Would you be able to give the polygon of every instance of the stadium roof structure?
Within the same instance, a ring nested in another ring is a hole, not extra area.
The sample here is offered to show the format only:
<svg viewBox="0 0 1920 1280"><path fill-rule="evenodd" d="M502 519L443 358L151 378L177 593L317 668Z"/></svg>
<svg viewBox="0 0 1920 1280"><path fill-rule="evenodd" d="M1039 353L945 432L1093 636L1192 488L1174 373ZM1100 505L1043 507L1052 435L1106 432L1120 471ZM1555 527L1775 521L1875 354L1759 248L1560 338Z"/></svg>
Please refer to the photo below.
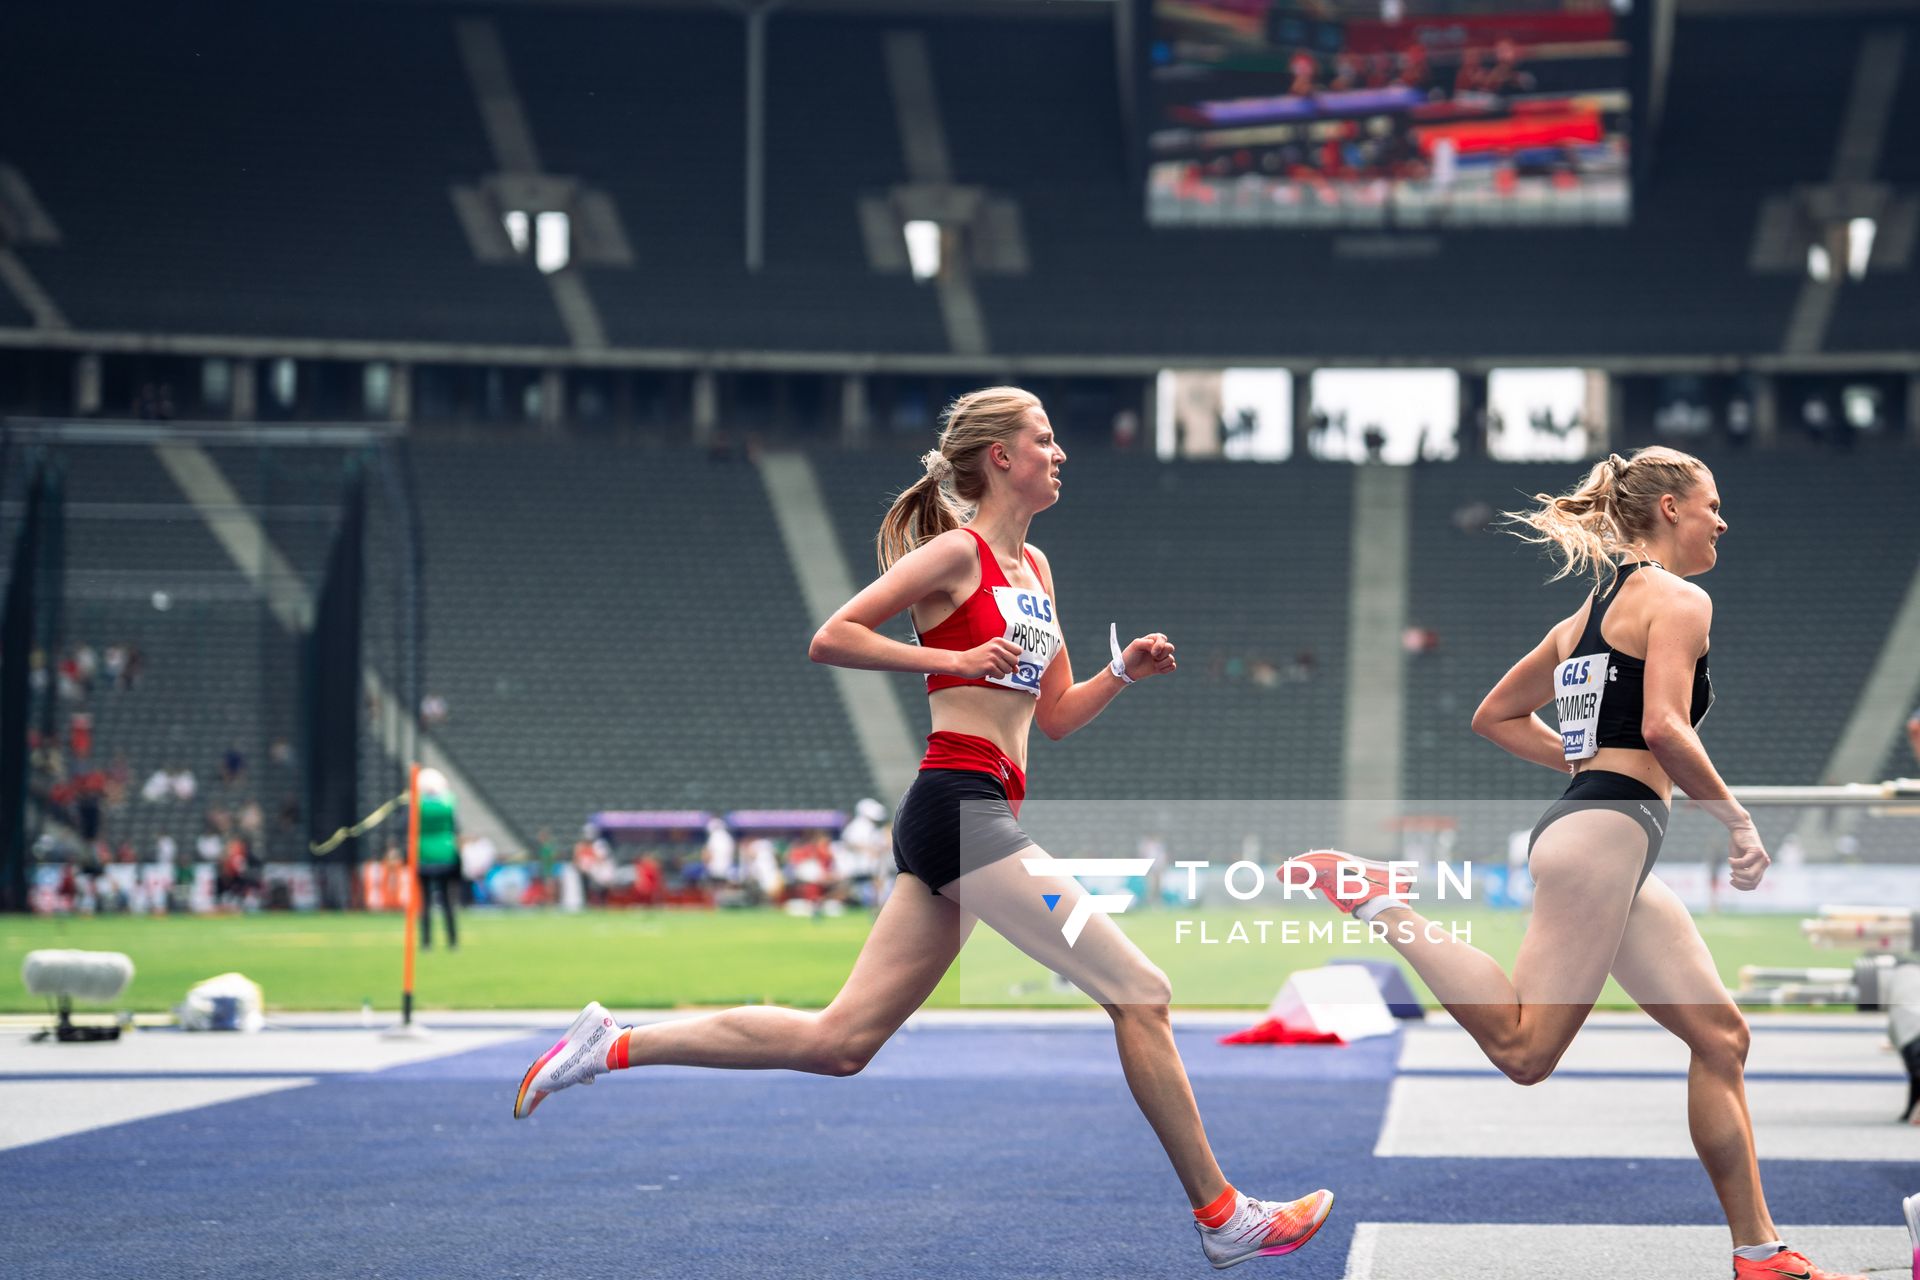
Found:
<svg viewBox="0 0 1920 1280"><path fill-rule="evenodd" d="M356 361L733 371L1134 375L1176 366L1446 364L1464 368L1560 363L1646 373L1920 368L1920 338L1909 295L1920 175L1899 144L1920 118L1919 0L1651 0L1653 74L1634 152L1662 151L1660 171L1635 187L1633 225L1620 228L1505 226L1439 232L1420 227L1166 230L1143 219L1129 50L1142 0L309 0L223 25L153 17L139 49L101 37L90 58L23 58L0 107L0 348ZM1804 284L1808 239L1840 225L1866 200L1882 218L1871 279L1817 289ZM909 281L903 221L953 222L977 277L966 306L949 305L949 281ZM543 275L513 256L501 213L570 209L577 269ZM64 21L94 32L85 3L17 30L14 46ZM758 25L765 92L740 91ZM1792 30L1741 35L1739 19L1770 16ZM999 17L1033 19L1016 41L1002 39ZM1772 80L1779 47L1791 43L1795 64ZM912 152L930 136L942 155L923 165ZM1910 51L1868 59L1870 42ZM1745 128L1757 111L1782 128Z"/></svg>

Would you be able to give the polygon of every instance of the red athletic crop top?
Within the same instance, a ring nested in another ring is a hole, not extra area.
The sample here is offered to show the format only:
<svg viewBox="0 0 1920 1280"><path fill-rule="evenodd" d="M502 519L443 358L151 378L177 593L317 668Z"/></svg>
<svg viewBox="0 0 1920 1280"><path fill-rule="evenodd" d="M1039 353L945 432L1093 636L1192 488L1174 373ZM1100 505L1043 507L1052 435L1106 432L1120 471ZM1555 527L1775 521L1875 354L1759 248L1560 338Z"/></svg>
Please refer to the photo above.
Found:
<svg viewBox="0 0 1920 1280"><path fill-rule="evenodd" d="M1042 676L1064 643L1051 599L1043 589L1016 587L1009 583L987 541L973 529L965 530L976 540L981 569L980 586L947 617L923 634L916 629L916 638L922 646L960 652L968 651L995 638L1006 638L1022 650L1015 670L1003 676L972 678L941 674L927 675L927 692L962 686L998 687L1023 691L1037 697ZM1030 550L1022 550L1037 579L1041 576Z"/></svg>

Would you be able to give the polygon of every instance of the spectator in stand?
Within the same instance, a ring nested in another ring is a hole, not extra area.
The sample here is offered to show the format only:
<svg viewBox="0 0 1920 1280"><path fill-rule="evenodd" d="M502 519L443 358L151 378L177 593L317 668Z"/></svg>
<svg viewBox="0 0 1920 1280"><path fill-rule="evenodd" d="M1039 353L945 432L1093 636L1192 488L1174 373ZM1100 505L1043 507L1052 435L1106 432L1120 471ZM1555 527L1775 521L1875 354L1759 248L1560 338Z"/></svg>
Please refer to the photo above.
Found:
<svg viewBox="0 0 1920 1280"><path fill-rule="evenodd" d="M102 802L105 786L105 776L97 770L79 775L72 780L76 826L80 837L90 844L100 837Z"/></svg>
<svg viewBox="0 0 1920 1280"><path fill-rule="evenodd" d="M535 849L532 856L533 868L533 881L527 901L529 905L553 902L557 897L559 865L559 851L549 828L541 828L537 833Z"/></svg>
<svg viewBox="0 0 1920 1280"><path fill-rule="evenodd" d="M428 693L421 700L421 717L423 724L429 727L436 727L444 723L448 716L448 704L444 697L436 693Z"/></svg>
<svg viewBox="0 0 1920 1280"><path fill-rule="evenodd" d="M461 841L459 859L462 878L462 899L464 904L471 905L475 902L477 893L483 892L487 878L498 861L498 851L490 836L480 834Z"/></svg>
<svg viewBox="0 0 1920 1280"><path fill-rule="evenodd" d="M615 869L610 847L590 823L582 829L581 839L574 846L573 863L581 878L587 901L593 905L605 905L614 880Z"/></svg>
<svg viewBox="0 0 1920 1280"><path fill-rule="evenodd" d="M1495 64L1484 73L1480 86L1483 91L1493 93L1511 93L1529 91L1535 83L1532 75L1519 68L1520 49L1516 42L1509 38L1503 38L1495 44Z"/></svg>
<svg viewBox="0 0 1920 1280"><path fill-rule="evenodd" d="M881 842L881 824L887 815L884 807L876 799L864 798L856 804L853 817L843 829L839 841L840 858L839 875L847 887L850 900L866 905L876 905L878 897L876 879L880 875L882 862L890 856L890 848Z"/></svg>
<svg viewBox="0 0 1920 1280"><path fill-rule="evenodd" d="M741 850L741 866L743 879L757 895L759 901L778 902L785 890L785 878L781 870L778 852L773 840L764 835L745 842Z"/></svg>
<svg viewBox="0 0 1920 1280"><path fill-rule="evenodd" d="M116 690L122 689L127 659L127 647L120 644L111 644L104 649L102 655L102 669L107 681Z"/></svg>
<svg viewBox="0 0 1920 1280"><path fill-rule="evenodd" d="M223 753L220 764L220 773L223 784L231 786L241 782L244 778L246 770L246 758L237 745L230 745Z"/></svg>
<svg viewBox="0 0 1920 1280"><path fill-rule="evenodd" d="M144 654L137 645L129 645L127 654L123 685L124 689L128 691L134 690L144 673L145 665Z"/></svg>
<svg viewBox="0 0 1920 1280"><path fill-rule="evenodd" d="M737 843L723 819L716 817L708 819L707 837L703 852L705 878L716 891L739 883L739 868L736 861Z"/></svg>
<svg viewBox="0 0 1920 1280"><path fill-rule="evenodd" d="M1318 72L1317 60L1310 51L1303 47L1297 49L1290 62L1289 66L1293 79L1288 93L1295 96L1309 96L1315 92L1315 84Z"/></svg>
<svg viewBox="0 0 1920 1280"><path fill-rule="evenodd" d="M434 896L437 891L442 903L449 950L457 949L457 930L454 900L461 872L460 850L454 796L446 777L438 769L422 768L418 776L418 874L420 947L432 947L431 916Z"/></svg>
<svg viewBox="0 0 1920 1280"><path fill-rule="evenodd" d="M634 901L640 905L650 906L657 905L662 898L663 876L660 862L654 851L649 851L635 862L633 889Z"/></svg>
<svg viewBox="0 0 1920 1280"><path fill-rule="evenodd" d="M1917 765L1920 765L1920 707L1916 707L1908 721L1906 727L1910 748Z"/></svg>
<svg viewBox="0 0 1920 1280"><path fill-rule="evenodd" d="M76 762L88 759L91 754L93 739L93 725L91 712L75 711L69 718L67 740L70 753Z"/></svg>
<svg viewBox="0 0 1920 1280"><path fill-rule="evenodd" d="M1456 75L1454 89L1456 95L1483 91L1485 76L1482 51L1474 47L1463 50L1460 66Z"/></svg>
<svg viewBox="0 0 1920 1280"><path fill-rule="evenodd" d="M1425 88L1429 72L1428 58L1425 47L1416 40L1400 53L1398 83L1417 89Z"/></svg>
<svg viewBox="0 0 1920 1280"><path fill-rule="evenodd" d="M1287 678L1293 682L1303 683L1311 681L1317 672L1317 656L1311 648L1303 648L1296 653L1287 671Z"/></svg>
<svg viewBox="0 0 1920 1280"><path fill-rule="evenodd" d="M220 864L216 885L216 896L221 903L243 909L255 902L260 885L259 863L245 839L236 835L226 841Z"/></svg>
<svg viewBox="0 0 1920 1280"><path fill-rule="evenodd" d="M1463 534L1473 534L1487 531L1491 528L1496 514L1491 505L1484 501L1476 499L1468 502L1455 509L1451 517L1451 523L1455 530Z"/></svg>
<svg viewBox="0 0 1920 1280"><path fill-rule="evenodd" d="M788 850L787 867L792 884L788 896L816 906L834 895L836 887L833 855L827 833L816 830Z"/></svg>
<svg viewBox="0 0 1920 1280"><path fill-rule="evenodd" d="M175 799L184 803L191 803L197 795L197 779L190 769L181 768L170 777L170 786Z"/></svg>
<svg viewBox="0 0 1920 1280"><path fill-rule="evenodd" d="M92 646L83 642L74 652L74 661L78 679L82 693L91 694L99 669L99 662L97 653Z"/></svg>

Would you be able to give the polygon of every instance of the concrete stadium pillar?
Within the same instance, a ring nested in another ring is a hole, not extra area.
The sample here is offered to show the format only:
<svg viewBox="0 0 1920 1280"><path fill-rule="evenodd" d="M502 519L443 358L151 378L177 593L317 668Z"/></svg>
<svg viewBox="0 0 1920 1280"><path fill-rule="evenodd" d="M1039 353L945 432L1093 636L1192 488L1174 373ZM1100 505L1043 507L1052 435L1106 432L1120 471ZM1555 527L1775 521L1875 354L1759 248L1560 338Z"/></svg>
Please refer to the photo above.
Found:
<svg viewBox="0 0 1920 1280"><path fill-rule="evenodd" d="M843 447L856 448L864 447L869 441L871 433L871 417L867 380L864 374L851 373L843 376L841 383L840 441Z"/></svg>
<svg viewBox="0 0 1920 1280"><path fill-rule="evenodd" d="M1779 435L1779 409L1776 381L1772 374L1754 374L1752 380L1754 440L1755 446L1762 449L1770 449L1776 446Z"/></svg>
<svg viewBox="0 0 1920 1280"><path fill-rule="evenodd" d="M557 433L563 429L566 418L566 378L564 369L550 367L542 370L540 382L540 413L539 424L542 432Z"/></svg>
<svg viewBox="0 0 1920 1280"><path fill-rule="evenodd" d="M252 359L243 358L234 360L232 366L230 415L233 421L252 421L258 416L258 363Z"/></svg>
<svg viewBox="0 0 1920 1280"><path fill-rule="evenodd" d="M92 416L100 412L103 392L102 356L94 351L80 354L74 367L72 400L74 415L79 416Z"/></svg>
<svg viewBox="0 0 1920 1280"><path fill-rule="evenodd" d="M1458 455L1461 460L1483 458L1488 454L1488 374L1460 371L1458 376L1457 436Z"/></svg>
<svg viewBox="0 0 1920 1280"><path fill-rule="evenodd" d="M718 427L719 409L719 393L717 373L710 368L695 371L692 382L691 411L693 443L704 446L711 443Z"/></svg>
<svg viewBox="0 0 1920 1280"><path fill-rule="evenodd" d="M1308 460L1311 456L1309 445L1312 411L1312 370L1295 369L1292 379L1292 431L1291 456L1298 460Z"/></svg>
<svg viewBox="0 0 1920 1280"><path fill-rule="evenodd" d="M396 361L391 365L388 416L391 421L402 423L411 423L413 410L413 366L410 362Z"/></svg>

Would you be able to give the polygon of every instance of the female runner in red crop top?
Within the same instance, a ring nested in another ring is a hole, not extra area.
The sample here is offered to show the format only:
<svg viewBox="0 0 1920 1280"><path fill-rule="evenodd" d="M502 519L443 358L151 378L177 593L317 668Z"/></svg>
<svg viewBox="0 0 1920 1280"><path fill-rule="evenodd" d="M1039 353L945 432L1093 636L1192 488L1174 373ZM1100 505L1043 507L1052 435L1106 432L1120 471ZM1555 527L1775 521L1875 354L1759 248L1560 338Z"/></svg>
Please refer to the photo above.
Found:
<svg viewBox="0 0 1920 1280"><path fill-rule="evenodd" d="M781 1068L841 1076L856 1074L935 989L978 919L1101 1003L1111 1015L1126 1080L1184 1186L1206 1258L1217 1267L1298 1249L1323 1223L1333 1199L1324 1189L1285 1203L1257 1200L1230 1187L1212 1154L1170 1027L1168 980L1105 913L1085 912L1072 944L1063 930L1087 894L1068 873L1044 873L1051 860L1017 825L1030 725L1058 740L1087 724L1129 683L1176 670L1174 647L1161 633L1142 636L1090 679L1075 683L1060 631L1049 562L1026 542L1029 522L1059 499L1063 453L1039 400L1023 390L1001 386L964 395L947 410L939 448L925 456L926 475L897 498L878 535L882 574L821 626L809 648L813 661L855 668L927 673L933 733L920 772L895 813L895 856L901 872L842 990L824 1011L753 1007L623 1029L597 1004L589 1004L562 1041L528 1069L516 1100L516 1115L528 1114L546 1095L611 1069L666 1064L743 1069ZM911 612L920 645L886 638L877 628L904 610Z"/></svg>

